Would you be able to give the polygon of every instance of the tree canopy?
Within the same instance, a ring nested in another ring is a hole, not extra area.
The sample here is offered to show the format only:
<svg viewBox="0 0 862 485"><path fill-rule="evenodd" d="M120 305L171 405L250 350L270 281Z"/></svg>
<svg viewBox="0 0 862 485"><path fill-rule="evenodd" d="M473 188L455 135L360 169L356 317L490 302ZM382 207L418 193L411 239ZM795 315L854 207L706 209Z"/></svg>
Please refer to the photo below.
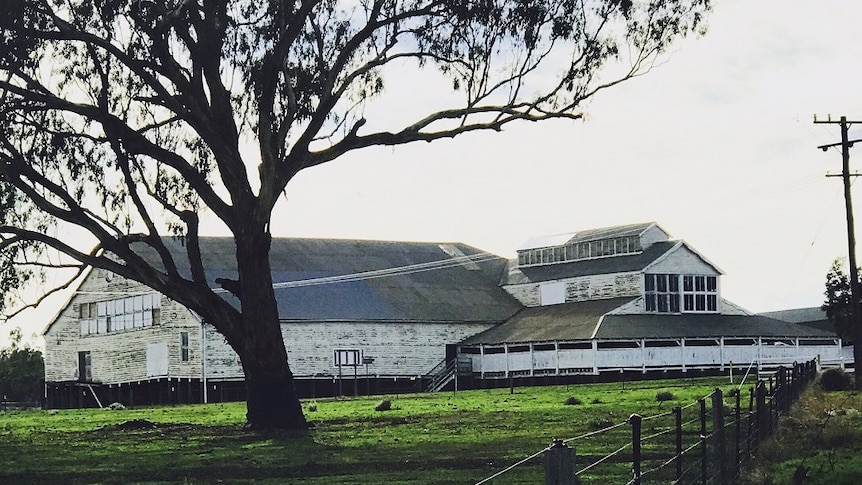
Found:
<svg viewBox="0 0 862 485"><path fill-rule="evenodd" d="M647 72L675 40L702 29L709 0L295 0L6 0L0 22L0 286L6 296L0 306L12 308L9 296L29 282L38 282L45 268L64 267L80 273L87 267L101 268L147 285L192 309L217 328L241 356L246 374L288 375L284 350L258 370L251 367L265 351L257 339L277 339L278 326L267 257L272 211L295 174L363 148L448 138L479 130L500 130L511 122L582 118L581 104L600 91ZM368 104L386 96L388 75L405 69L440 72L459 100L395 126L367 122ZM197 241L202 211L208 211L228 229L237 243L238 278L212 282L201 262ZM162 241L167 234L185 239L191 276L183 276ZM134 244L144 244L161 255L162 265L150 266L135 252ZM241 304L234 308L216 290L219 285L238 296ZM76 244L68 234L84 234L88 245Z"/></svg>
<svg viewBox="0 0 862 485"><path fill-rule="evenodd" d="M833 324L838 335L847 342L853 342L854 332L851 316L851 297L850 278L845 270L846 262L845 258L838 258L832 264L827 274L824 294L826 298L821 307L826 313L827 317Z"/></svg>
<svg viewBox="0 0 862 485"><path fill-rule="evenodd" d="M23 336L20 328L15 328L10 333L10 347L0 349L0 401L15 401L33 403L40 403L43 394L44 362L40 351L23 344Z"/></svg>

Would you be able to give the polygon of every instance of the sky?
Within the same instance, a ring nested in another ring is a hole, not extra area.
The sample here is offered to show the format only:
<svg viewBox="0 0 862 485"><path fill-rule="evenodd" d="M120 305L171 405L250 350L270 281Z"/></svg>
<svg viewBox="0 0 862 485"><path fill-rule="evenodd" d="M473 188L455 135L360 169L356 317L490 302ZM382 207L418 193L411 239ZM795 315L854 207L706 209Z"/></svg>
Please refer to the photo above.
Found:
<svg viewBox="0 0 862 485"><path fill-rule="evenodd" d="M862 71L862 2L847 0L720 0L709 17L707 35L678 42L666 59L647 74L602 92L585 106L586 120L509 124L502 132L468 134L455 139L390 148L372 148L302 172L288 185L286 199L276 209L271 230L277 236L419 241L458 241L511 258L518 246L530 237L624 224L655 221L675 238L684 240L724 272L720 285L723 297L753 312L816 306L822 304L825 275L834 259L848 255L842 181L824 175L841 172L841 150L818 151L817 146L841 141L839 125L813 124L813 117L862 121L862 96L858 76ZM386 105L396 116L400 106L435 106L434 76L405 73L388 79ZM27 335L41 331L65 300L65 296L49 300L41 309L26 312L0 330L0 341L10 329L20 325ZM851 171L862 164L862 150L851 149ZM851 126L850 138L862 138L861 123ZM862 207L859 187L853 187L858 207Z"/></svg>

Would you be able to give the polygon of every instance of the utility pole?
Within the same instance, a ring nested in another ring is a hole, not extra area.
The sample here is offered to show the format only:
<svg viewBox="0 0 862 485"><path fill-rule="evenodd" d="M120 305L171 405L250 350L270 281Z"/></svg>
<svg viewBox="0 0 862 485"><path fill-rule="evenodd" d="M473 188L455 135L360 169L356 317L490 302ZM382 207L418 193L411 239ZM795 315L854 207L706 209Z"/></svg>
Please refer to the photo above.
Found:
<svg viewBox="0 0 862 485"><path fill-rule="evenodd" d="M815 115L814 124L839 124L841 129L841 142L817 147L825 152L832 147L841 146L842 156L842 174L829 176L839 176L843 178L847 229L850 272L851 308L851 323L854 345L854 382L856 390L862 388L862 373L859 368L862 364L862 316L859 299L860 293L858 271L855 252L855 232L852 205L850 177L860 174L851 174L849 168L849 150L855 142L862 141L862 139L850 140L848 135L849 127L852 123L862 123L858 121L847 121L846 117L842 116L839 121L832 121L831 117L824 121L818 121Z"/></svg>

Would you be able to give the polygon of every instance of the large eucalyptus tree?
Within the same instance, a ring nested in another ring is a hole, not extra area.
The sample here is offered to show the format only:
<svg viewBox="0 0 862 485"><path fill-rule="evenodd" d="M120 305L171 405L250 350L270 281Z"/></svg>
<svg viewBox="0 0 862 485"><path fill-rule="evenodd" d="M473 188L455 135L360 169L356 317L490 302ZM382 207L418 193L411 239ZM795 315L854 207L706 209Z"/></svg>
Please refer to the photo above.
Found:
<svg viewBox="0 0 862 485"><path fill-rule="evenodd" d="M241 358L247 384L249 425L305 428L280 330L269 260L271 213L295 174L362 148L450 138L478 130L499 130L510 122L581 118L580 104L602 90L646 72L676 39L701 30L708 0L4 0L0 23L0 284L7 297L32 282L58 261L47 256L60 251L76 268L102 268L147 285L186 306L217 328ZM375 130L366 128L365 102L386 96L386 76L395 67L442 72L461 101L439 107L404 124ZM201 263L198 241L200 216L206 209L234 235L238 280L212 281ZM175 261L162 242L165 235L184 236L187 261ZM133 244L145 244L162 256L161 265L150 265L133 250ZM63 236L70 227L89 235L91 243L81 248ZM222 288L239 298L239 308L227 303ZM243 154L248 143L255 147L253 158ZM176 269L191 267L191 277ZM5 311L15 310L6 298Z"/></svg>

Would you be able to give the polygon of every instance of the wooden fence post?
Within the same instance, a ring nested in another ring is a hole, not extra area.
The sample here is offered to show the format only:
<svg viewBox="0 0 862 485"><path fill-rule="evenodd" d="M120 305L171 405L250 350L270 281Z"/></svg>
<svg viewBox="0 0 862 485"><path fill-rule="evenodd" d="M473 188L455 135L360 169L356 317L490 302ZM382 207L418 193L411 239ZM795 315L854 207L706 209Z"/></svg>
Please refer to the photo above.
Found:
<svg viewBox="0 0 862 485"><path fill-rule="evenodd" d="M777 402L776 413L780 411L786 411L790 407L790 402L787 367L782 366L778 368L777 382L774 394Z"/></svg>
<svg viewBox="0 0 862 485"><path fill-rule="evenodd" d="M708 476L707 475L708 460L707 445L706 416L706 403L705 398L700 398L698 401L700 405L700 432L701 454L701 481L702 485L707 485Z"/></svg>
<svg viewBox="0 0 862 485"><path fill-rule="evenodd" d="M770 417L766 404L766 388L764 382L759 381L755 391L756 403L757 424L756 435L756 443L759 444L765 437L768 433L768 429Z"/></svg>
<svg viewBox="0 0 862 485"><path fill-rule="evenodd" d="M746 461L751 460L754 442L753 430L756 420L752 420L754 416L756 416L754 407L755 399L755 394L754 389L750 388L749 391L749 401L747 425L746 457Z"/></svg>
<svg viewBox="0 0 862 485"><path fill-rule="evenodd" d="M724 409L723 394L720 388L716 388L712 394L712 430L714 447L719 470L720 484L727 485L725 442L726 435L724 425Z"/></svg>
<svg viewBox="0 0 862 485"><path fill-rule="evenodd" d="M575 449L568 447L561 439L554 439L545 454L545 485L578 485L579 481L575 474Z"/></svg>
<svg viewBox="0 0 862 485"><path fill-rule="evenodd" d="M675 435L676 453L675 463L676 465L676 474L675 479L677 483L682 479L682 472L683 466L682 462L683 458L682 451L682 408L678 406L673 408L675 419L676 437Z"/></svg>
<svg viewBox="0 0 862 485"><path fill-rule="evenodd" d="M632 483L635 485L641 485L641 425L642 417L637 414L632 414L629 419L629 423L632 429L632 457L633 469L632 467L633 478Z"/></svg>
<svg viewBox="0 0 862 485"><path fill-rule="evenodd" d="M742 438L741 433L741 393L738 388L735 392L735 435L734 476L735 477L739 476L740 472L740 463L741 445L740 443Z"/></svg>

